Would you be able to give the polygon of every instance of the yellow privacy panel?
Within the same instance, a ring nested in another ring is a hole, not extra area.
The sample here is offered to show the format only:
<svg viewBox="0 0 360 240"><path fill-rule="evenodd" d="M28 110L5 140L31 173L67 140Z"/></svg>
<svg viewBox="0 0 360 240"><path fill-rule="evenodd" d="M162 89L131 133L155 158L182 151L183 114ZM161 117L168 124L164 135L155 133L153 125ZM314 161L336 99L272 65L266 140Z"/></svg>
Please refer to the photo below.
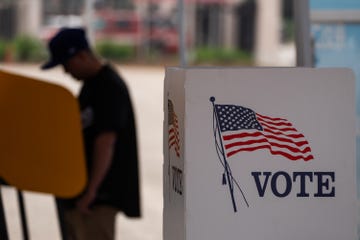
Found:
<svg viewBox="0 0 360 240"><path fill-rule="evenodd" d="M77 102L70 92L59 86L0 71L0 171L0 175L7 183L20 189L50 193L62 197L71 197L81 192L86 182L86 176L81 129L81 122Z"/></svg>

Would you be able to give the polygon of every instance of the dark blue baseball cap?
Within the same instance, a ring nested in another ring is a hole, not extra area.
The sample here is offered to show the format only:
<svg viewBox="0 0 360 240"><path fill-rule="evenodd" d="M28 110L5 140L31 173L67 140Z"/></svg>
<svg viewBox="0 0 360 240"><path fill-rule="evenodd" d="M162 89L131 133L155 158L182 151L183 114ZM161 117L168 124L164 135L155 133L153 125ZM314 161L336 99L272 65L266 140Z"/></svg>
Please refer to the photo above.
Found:
<svg viewBox="0 0 360 240"><path fill-rule="evenodd" d="M86 37L85 30L81 28L63 28L49 41L48 48L50 52L50 60L41 66L42 69L49 69L58 65L64 63L72 57L81 50L89 49L89 45Z"/></svg>

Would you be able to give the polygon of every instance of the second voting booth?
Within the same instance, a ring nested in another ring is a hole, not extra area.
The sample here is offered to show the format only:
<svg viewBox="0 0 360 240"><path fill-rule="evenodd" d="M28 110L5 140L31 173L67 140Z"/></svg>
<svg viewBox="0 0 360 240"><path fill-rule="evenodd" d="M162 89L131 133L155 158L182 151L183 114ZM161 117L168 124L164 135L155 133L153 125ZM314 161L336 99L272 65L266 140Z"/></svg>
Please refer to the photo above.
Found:
<svg viewBox="0 0 360 240"><path fill-rule="evenodd" d="M174 68L166 68L164 95L164 223L163 228L164 240L203 240L236 239L256 240L263 239L290 239L294 240L313 239L356 239L356 219L357 213L356 200L355 159L355 85L353 73L347 69L275 68Z"/></svg>

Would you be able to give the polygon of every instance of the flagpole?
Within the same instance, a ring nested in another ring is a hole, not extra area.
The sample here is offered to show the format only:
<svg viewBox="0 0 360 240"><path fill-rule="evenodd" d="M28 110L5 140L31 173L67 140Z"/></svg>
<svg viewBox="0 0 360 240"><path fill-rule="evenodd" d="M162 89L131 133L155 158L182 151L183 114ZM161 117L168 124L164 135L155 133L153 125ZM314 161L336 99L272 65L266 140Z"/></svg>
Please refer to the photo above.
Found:
<svg viewBox="0 0 360 240"><path fill-rule="evenodd" d="M224 149L223 144L221 137L220 127L217 114L215 110L215 97L211 97L210 100L211 101L213 105L213 109L216 119L216 124L220 139L221 149L222 147L222 153L224 161L224 167L228 184L231 197L233 205L234 211L235 212L237 212L237 208L234 196L233 184L233 180L234 179L230 178L229 167L229 165L227 161Z"/></svg>
<svg viewBox="0 0 360 240"><path fill-rule="evenodd" d="M185 29L185 14L184 10L185 10L184 4L184 0L178 0L178 23L179 43L179 48L180 62L180 66L182 67L186 67L187 63L186 51L185 34L186 30Z"/></svg>

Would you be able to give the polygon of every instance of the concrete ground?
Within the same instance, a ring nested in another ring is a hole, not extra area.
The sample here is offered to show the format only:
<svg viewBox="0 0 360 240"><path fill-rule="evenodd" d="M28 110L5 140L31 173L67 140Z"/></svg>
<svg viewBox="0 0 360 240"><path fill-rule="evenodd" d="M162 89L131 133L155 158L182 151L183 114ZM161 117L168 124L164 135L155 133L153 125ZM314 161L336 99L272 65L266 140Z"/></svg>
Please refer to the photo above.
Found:
<svg viewBox="0 0 360 240"><path fill-rule="evenodd" d="M116 226L116 240L162 240L162 208L163 204L162 193L162 163L163 159L162 150L162 145L163 93L164 67L116 66L127 82L133 100L136 116L138 131L141 179L141 187L142 207L143 217L140 219L130 219L121 214L118 215ZM25 202L30 234L30 238L38 240L60 239L59 229L54 204L53 197L49 195L29 192L24 192ZM76 96L81 86L79 82L74 81L59 68L45 72L40 70L38 65L8 64L4 65L0 65L0 69L14 72L60 85L66 88ZM3 187L2 190L10 239L22 239L21 234L19 215L19 211L16 198L16 192L13 188Z"/></svg>

